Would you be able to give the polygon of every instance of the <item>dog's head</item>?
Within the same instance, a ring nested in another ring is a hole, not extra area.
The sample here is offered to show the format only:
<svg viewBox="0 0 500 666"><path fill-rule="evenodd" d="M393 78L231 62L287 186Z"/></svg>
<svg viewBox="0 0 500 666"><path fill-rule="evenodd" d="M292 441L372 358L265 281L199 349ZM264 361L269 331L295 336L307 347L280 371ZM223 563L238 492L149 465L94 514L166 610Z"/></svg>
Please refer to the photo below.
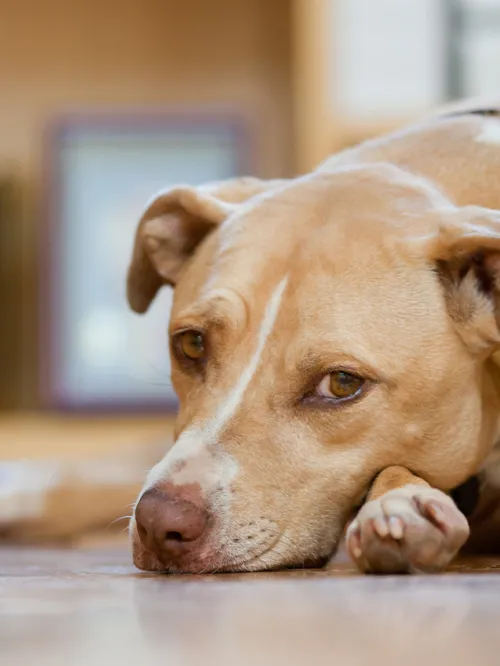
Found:
<svg viewBox="0 0 500 666"><path fill-rule="evenodd" d="M128 280L128 297L133 310L144 312L163 283L176 287L169 331L173 382L180 401L175 444L149 475L130 527L136 566L148 570L188 571L243 570L321 564L332 555L350 511L361 501L373 477L388 465L404 465L439 488L448 489L462 482L480 463L494 437L498 404L487 361L500 339L497 318L497 252L500 248L500 224L496 212L471 208L458 209L424 181L389 165L373 165L311 175L288 182L263 183L245 179L202 188L180 187L160 194L150 203L139 225Z"/></svg>

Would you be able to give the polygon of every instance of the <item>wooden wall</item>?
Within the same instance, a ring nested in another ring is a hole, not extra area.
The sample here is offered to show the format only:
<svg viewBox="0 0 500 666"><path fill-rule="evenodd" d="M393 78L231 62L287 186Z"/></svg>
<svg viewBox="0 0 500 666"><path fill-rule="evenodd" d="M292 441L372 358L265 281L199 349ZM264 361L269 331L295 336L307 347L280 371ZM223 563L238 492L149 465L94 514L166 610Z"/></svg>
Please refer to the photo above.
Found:
<svg viewBox="0 0 500 666"><path fill-rule="evenodd" d="M242 107L254 118L258 127L256 153L259 157L256 171L261 176L277 176L290 174L292 157L289 0L43 0L0 0L0 163L7 163L22 185L22 214L18 236L21 249L20 268L15 289L18 296L19 313L9 313L18 321L22 339L22 381L18 387L14 376L12 390L17 392L24 406L36 405L36 322L37 228L41 180L41 141L44 125L51 115L63 110L159 104L197 105L206 103Z"/></svg>

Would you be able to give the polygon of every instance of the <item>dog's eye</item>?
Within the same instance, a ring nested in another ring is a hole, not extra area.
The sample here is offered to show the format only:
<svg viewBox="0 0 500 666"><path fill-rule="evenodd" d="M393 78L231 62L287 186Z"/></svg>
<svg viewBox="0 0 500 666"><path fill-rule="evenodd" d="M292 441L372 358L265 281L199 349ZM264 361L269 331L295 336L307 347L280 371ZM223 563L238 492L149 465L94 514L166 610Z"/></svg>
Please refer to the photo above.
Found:
<svg viewBox="0 0 500 666"><path fill-rule="evenodd" d="M204 336L201 332L194 330L187 330L177 334L174 338L174 347L178 354L187 359L194 361L200 361L204 359L206 353Z"/></svg>
<svg viewBox="0 0 500 666"><path fill-rule="evenodd" d="M321 396L338 400L345 400L357 396L360 392L365 382L362 377L346 371L335 371L325 376L318 386L317 393Z"/></svg>

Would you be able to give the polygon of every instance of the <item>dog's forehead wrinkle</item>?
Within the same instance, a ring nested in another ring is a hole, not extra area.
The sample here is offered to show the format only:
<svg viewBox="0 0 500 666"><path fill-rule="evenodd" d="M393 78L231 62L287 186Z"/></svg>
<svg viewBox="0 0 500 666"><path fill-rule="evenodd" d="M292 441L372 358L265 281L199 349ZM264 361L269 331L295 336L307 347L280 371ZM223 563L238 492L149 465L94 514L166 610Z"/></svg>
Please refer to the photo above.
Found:
<svg viewBox="0 0 500 666"><path fill-rule="evenodd" d="M171 328L187 327L191 324L207 328L212 324L225 328L240 329L247 327L250 317L250 305L248 299L242 291L222 282L209 280L194 301L189 303L186 307L172 317L170 325Z"/></svg>

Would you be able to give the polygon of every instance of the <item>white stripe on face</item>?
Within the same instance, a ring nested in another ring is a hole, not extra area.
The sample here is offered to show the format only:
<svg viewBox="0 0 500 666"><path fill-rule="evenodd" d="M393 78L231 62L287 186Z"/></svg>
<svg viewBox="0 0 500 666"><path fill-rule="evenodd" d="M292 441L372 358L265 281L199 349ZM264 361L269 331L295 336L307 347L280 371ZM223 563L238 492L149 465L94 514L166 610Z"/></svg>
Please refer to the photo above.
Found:
<svg viewBox="0 0 500 666"><path fill-rule="evenodd" d="M237 411L244 397L246 391L259 365L267 341L273 329L281 303L282 297L289 279L285 276L274 290L268 303L258 333L256 349L238 381L212 419L184 431L164 459L153 468L148 476L145 489L168 477L174 464L198 457L198 463L189 470L189 465L173 474L172 481L178 484L198 482L202 487L212 486L215 480L210 472L211 457L207 448L216 443L221 432ZM221 464L226 470L219 469L216 473L218 483L227 484L237 472L237 464L227 455L222 455ZM206 471L207 478L202 478L203 472L199 466L203 460L203 467Z"/></svg>

